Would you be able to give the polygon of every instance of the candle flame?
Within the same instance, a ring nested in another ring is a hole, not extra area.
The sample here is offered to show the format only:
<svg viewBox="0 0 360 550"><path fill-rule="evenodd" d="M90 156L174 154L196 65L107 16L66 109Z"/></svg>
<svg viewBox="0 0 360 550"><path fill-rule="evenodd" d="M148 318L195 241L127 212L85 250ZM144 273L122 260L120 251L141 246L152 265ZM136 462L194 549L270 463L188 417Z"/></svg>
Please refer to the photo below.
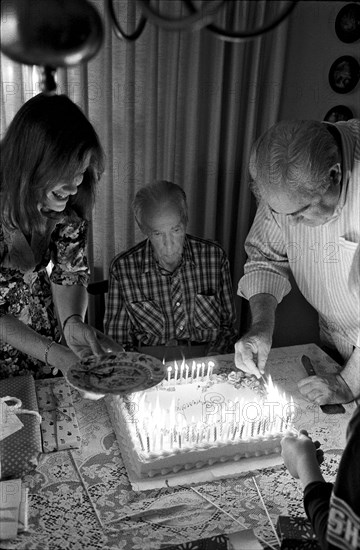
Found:
<svg viewBox="0 0 360 550"><path fill-rule="evenodd" d="M203 398L203 418L191 416L191 420L187 419L184 409L177 407L177 400L173 395L166 409L162 408L160 402L160 390L153 403L146 400L146 392L134 395L134 401L137 405L138 414L136 424L133 428L134 439L139 443L139 448L144 452L144 442L146 442L146 452L160 452L177 448L190 448L199 444L226 444L255 437L269 436L279 434L293 428L293 422L295 415L295 405L292 396L290 398L277 386L269 374L265 387L265 396L248 388L251 397L246 396L247 387L244 387L245 398L236 396L233 400L227 400L223 397L217 398L213 394L209 401ZM191 370L184 357L180 365L175 361L173 365L167 367L168 377L158 386L168 394L178 385L186 386L196 380L202 383L202 387L208 387L206 383L212 384L211 376L216 365L213 361L197 363L193 360ZM227 380L232 383L238 379L239 373L231 373ZM220 379L219 383L226 381Z"/></svg>

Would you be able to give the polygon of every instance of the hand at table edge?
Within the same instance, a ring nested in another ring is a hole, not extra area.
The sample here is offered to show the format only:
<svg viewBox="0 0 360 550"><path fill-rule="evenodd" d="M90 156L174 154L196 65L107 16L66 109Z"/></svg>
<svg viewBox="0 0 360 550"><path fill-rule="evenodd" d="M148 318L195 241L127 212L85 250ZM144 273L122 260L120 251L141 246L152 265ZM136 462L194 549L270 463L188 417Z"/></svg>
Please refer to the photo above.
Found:
<svg viewBox="0 0 360 550"><path fill-rule="evenodd" d="M298 435L292 434L287 434L281 441L281 455L284 461L284 465L288 470L291 476L300 480L304 489L309 484L316 481L325 481L321 473L320 464L323 460L323 452L318 441L313 442L311 438L306 430L301 430Z"/></svg>

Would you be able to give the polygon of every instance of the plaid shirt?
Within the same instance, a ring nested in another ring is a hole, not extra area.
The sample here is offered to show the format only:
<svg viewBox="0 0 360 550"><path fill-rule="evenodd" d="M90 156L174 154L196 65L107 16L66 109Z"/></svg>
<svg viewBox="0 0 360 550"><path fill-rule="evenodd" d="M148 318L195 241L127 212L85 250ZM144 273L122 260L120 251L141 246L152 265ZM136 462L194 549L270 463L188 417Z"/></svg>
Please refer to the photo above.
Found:
<svg viewBox="0 0 360 550"><path fill-rule="evenodd" d="M109 272L109 289L105 319L105 330L108 335L130 350L139 345L146 346L164 345L172 339L188 339L194 342L209 342L208 353L223 353L232 352L236 337L234 326L235 316L234 298L229 270L229 262L223 249L214 242L187 235L185 239L181 265L171 274L160 267L153 254L153 249L149 240L143 241L127 251L116 256L112 261Z"/></svg>

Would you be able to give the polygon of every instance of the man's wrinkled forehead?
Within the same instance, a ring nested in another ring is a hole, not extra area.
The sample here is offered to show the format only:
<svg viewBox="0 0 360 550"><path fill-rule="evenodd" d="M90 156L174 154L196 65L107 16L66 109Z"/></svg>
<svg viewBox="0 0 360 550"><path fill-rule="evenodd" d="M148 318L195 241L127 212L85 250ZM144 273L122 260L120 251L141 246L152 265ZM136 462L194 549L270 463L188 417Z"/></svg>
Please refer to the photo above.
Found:
<svg viewBox="0 0 360 550"><path fill-rule="evenodd" d="M168 230L184 224L184 223L181 217L181 211L178 205L170 202L163 202L150 205L144 209L142 219L142 226L147 234L149 234L155 231L159 231Z"/></svg>
<svg viewBox="0 0 360 550"><path fill-rule="evenodd" d="M146 206L143 211L143 222L153 219L159 218L166 215L180 215L180 209L179 205L175 202L170 200L161 200L154 202L149 202Z"/></svg>
<svg viewBox="0 0 360 550"><path fill-rule="evenodd" d="M263 199L274 213L292 215L300 213L307 208L312 201L310 197L309 198L305 192L304 194L291 192L290 194L286 189L273 188L275 189L269 189L267 193L264 194Z"/></svg>

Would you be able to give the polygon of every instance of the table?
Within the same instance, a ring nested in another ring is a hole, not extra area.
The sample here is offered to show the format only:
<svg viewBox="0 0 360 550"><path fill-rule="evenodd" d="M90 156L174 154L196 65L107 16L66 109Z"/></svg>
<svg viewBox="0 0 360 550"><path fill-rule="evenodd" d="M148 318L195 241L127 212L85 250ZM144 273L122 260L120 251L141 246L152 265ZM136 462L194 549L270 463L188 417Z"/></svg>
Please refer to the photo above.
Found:
<svg viewBox="0 0 360 550"><path fill-rule="evenodd" d="M97 401L83 400L75 389L73 399L82 438L81 449L63 451L42 455L36 471L24 477L24 481L29 489L29 531L3 546L12 550L155 550L173 545L186 549L188 541L239 531L241 527L232 517L249 528L253 528L256 534L276 548L276 540L253 481L254 475L274 524L279 515L304 516L300 484L290 476L283 465L247 473L235 477L195 485L196 490L218 505L221 510L217 509L188 487L159 488L141 492L132 491L103 399ZM346 426L355 408L355 403L346 405L346 413L341 415L324 415L316 405L307 403L308 411L312 411L313 419L309 432L321 441L326 453L322 468L326 481L334 481L345 438ZM296 393L295 380L283 376L289 365L297 365L303 352L312 358L316 369L326 372L334 368L334 363L314 343L300 346L273 349L269 358L271 369ZM228 362L233 356L222 356ZM301 370L295 377L302 378Z"/></svg>

